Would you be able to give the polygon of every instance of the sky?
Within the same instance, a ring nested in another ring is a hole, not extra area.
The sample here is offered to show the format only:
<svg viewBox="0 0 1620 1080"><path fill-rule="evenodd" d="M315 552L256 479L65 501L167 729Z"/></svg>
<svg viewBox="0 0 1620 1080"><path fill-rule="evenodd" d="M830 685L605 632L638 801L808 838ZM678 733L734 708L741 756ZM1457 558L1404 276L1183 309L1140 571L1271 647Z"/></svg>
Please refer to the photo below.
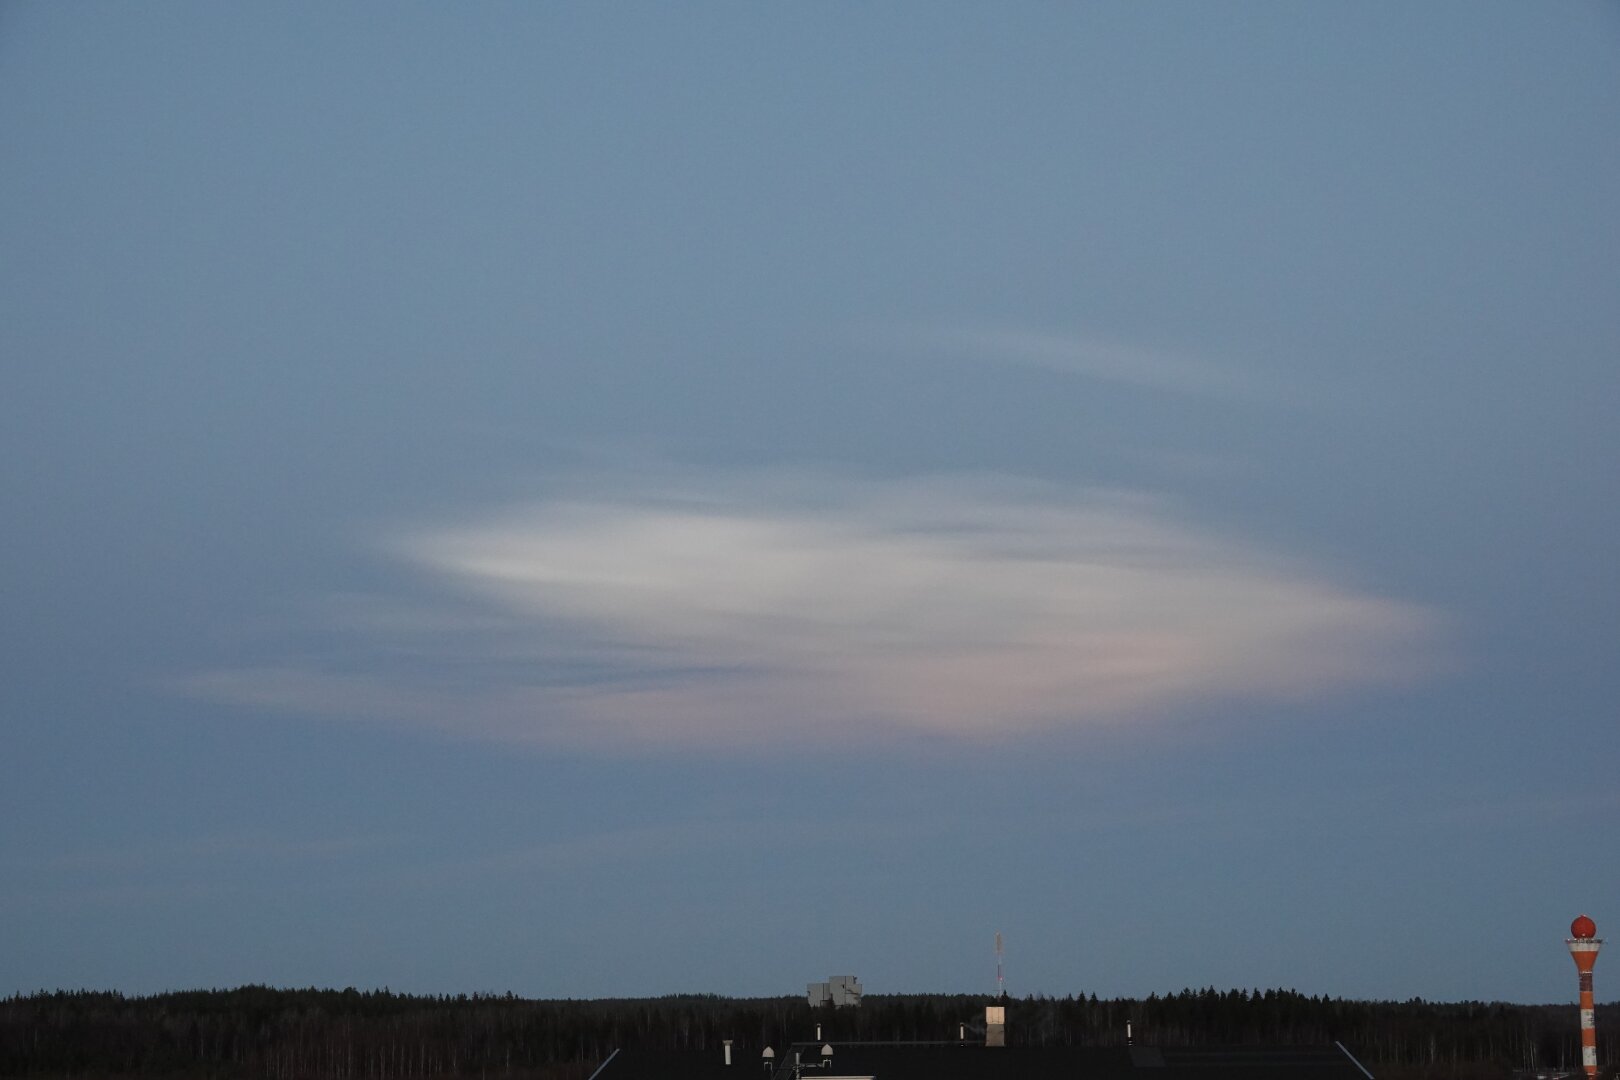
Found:
<svg viewBox="0 0 1620 1080"><path fill-rule="evenodd" d="M999 931L1010 993L1137 995L1211 985L1387 999L1573 1001L1565 928L1582 911L1619 935L1620 606L1620 9L1605 3L882 4L5 4L0 28L0 994L80 987L142 992L251 983L560 996L795 993L830 974L858 974L869 992L993 992Z"/></svg>

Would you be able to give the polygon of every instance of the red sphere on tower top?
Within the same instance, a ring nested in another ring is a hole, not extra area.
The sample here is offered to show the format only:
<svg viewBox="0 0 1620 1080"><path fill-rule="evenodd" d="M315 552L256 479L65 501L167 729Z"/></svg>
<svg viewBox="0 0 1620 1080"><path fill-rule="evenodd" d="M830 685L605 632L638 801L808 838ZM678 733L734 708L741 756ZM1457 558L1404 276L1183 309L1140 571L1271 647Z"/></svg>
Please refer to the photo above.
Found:
<svg viewBox="0 0 1620 1080"><path fill-rule="evenodd" d="M1571 924L1570 931L1572 937L1578 939L1590 939L1596 936L1596 926L1592 919L1583 914L1577 917Z"/></svg>

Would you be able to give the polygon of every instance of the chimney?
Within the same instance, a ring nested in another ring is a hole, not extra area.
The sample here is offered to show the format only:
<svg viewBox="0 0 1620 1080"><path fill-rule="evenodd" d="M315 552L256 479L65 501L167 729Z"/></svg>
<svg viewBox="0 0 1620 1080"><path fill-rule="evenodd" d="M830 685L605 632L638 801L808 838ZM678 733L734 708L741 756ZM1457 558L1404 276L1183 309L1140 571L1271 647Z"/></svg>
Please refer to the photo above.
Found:
<svg viewBox="0 0 1620 1080"><path fill-rule="evenodd" d="M723 1040L724 1058L724 1064L729 1067L732 1063L732 1050L733 1040L729 1039Z"/></svg>
<svg viewBox="0 0 1620 1080"><path fill-rule="evenodd" d="M986 1006L985 1020L986 1024L986 1033L985 1046L990 1047L1002 1047L1006 1046L1005 1006L1001 1005Z"/></svg>

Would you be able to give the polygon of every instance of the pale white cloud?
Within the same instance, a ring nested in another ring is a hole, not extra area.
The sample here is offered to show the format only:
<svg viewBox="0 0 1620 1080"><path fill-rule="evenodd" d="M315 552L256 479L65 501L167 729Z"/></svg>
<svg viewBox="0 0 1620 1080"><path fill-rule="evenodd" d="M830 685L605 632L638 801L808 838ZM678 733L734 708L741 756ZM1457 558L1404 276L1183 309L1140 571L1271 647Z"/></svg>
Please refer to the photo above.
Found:
<svg viewBox="0 0 1620 1080"><path fill-rule="evenodd" d="M406 531L386 546L453 594L455 611L486 610L481 639L501 661L471 671L467 642L446 632L437 669L420 639L411 671L389 673L289 665L207 673L187 680L188 692L215 700L428 727L479 738L609 748L898 740L916 736L977 739L1046 731L1147 724L1206 705L1236 699L1299 699L1419 677L1435 663L1437 618L1419 607L1345 586L1298 560L1193 527L1154 499L1112 491L1067 492L981 476L870 483L770 472L717 479L668 478L657 493L598 484L596 494L495 511L477 520Z"/></svg>

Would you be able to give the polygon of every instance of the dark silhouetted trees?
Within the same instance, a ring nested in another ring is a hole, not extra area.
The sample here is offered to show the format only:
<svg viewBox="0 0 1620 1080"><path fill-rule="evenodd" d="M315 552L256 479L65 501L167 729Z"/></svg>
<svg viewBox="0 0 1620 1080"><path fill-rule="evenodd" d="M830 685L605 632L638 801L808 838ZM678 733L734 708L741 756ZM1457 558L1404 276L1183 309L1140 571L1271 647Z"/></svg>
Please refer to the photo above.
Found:
<svg viewBox="0 0 1620 1080"><path fill-rule="evenodd" d="M703 995L617 1000L527 1000L507 995L409 996L383 991L247 988L133 997L103 992L46 992L0 1001L0 1077L140 1077L340 1080L496 1076L551 1080L583 1080L615 1048L718 1052L723 1039L734 1039L740 1054L807 1039L819 1021L829 1041L954 1040L965 1023L971 1039L982 1036L984 997L961 995L868 995L859 1009L810 1009L801 998L734 999ZM1345 1043L1383 1080L1506 1080L1512 1069L1569 1066L1580 1060L1576 1011L1569 1005L1347 1001L1282 990L1218 990L1209 988L1135 1000L1079 996L1031 998L1010 1002L1008 1040L1013 1045L1122 1045L1128 1019L1139 1043L1164 1045L1305 1044ZM1620 1004L1599 1007L1599 1042L1606 1073L1612 1075L1620 1026Z"/></svg>

